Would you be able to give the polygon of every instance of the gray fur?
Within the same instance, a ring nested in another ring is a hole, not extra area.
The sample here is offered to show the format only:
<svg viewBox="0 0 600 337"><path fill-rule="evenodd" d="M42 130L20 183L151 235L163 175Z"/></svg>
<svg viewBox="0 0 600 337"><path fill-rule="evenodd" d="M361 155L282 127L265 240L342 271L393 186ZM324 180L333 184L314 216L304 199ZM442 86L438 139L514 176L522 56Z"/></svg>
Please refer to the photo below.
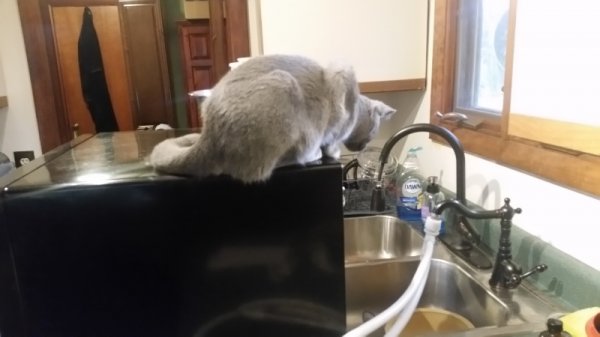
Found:
<svg viewBox="0 0 600 337"><path fill-rule="evenodd" d="M272 55L252 58L226 74L212 90L211 95L202 104L203 127L201 133L165 140L155 147L150 157L151 164L159 171L200 177L223 174L229 175L244 182L254 182L267 180L276 167L292 164L303 164L327 156L338 159L340 152L340 144L344 143L350 151L361 151L378 131L380 120L389 118L395 110L381 102L360 95L357 82L353 70L348 67L333 67L325 68L307 58L289 55Z"/></svg>

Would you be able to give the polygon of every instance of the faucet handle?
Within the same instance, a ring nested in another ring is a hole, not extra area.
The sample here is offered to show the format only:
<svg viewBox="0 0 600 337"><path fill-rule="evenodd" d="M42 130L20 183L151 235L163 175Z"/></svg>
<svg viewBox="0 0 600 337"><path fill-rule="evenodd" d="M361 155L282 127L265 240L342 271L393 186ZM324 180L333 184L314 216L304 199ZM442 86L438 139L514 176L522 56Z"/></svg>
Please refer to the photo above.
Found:
<svg viewBox="0 0 600 337"><path fill-rule="evenodd" d="M513 273L507 281L507 288L511 289L517 287L522 281L524 279L534 274L544 272L549 267L545 264L539 264L528 271L524 273L519 275L519 273Z"/></svg>
<svg viewBox="0 0 600 337"><path fill-rule="evenodd" d="M548 266L545 264L539 264L527 272L521 275L521 279L523 279L536 273L540 273L543 272L548 269Z"/></svg>
<svg viewBox="0 0 600 337"><path fill-rule="evenodd" d="M504 213L503 219L512 219L513 215L522 213L522 209L520 208L513 208L510 204L510 198L505 198L504 201L504 206L500 207L500 211Z"/></svg>
<svg viewBox="0 0 600 337"><path fill-rule="evenodd" d="M456 121L460 122L468 120L468 116L467 115L462 113L456 112L441 113L440 111L436 111L435 115L441 120Z"/></svg>

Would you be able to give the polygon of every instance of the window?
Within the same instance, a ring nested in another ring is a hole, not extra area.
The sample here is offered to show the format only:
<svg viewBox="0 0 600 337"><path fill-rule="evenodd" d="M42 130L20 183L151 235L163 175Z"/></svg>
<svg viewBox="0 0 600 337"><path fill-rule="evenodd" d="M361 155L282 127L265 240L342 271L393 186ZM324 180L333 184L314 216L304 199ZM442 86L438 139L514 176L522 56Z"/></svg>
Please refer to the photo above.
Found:
<svg viewBox="0 0 600 337"><path fill-rule="evenodd" d="M431 111L431 122L449 128L461 141L466 151L496 162L584 192L600 196L600 157L517 136L508 134L510 112L515 42L515 34L520 27L515 27L518 0L435 0L435 22L433 42L433 57ZM441 120L437 117L436 112L447 113L454 111L465 113L470 118L466 123ZM543 0L537 6L545 6ZM516 118L510 120L514 125ZM522 96L528 93L518 92Z"/></svg>
<svg viewBox="0 0 600 337"><path fill-rule="evenodd" d="M458 11L460 19L457 26L457 75L455 79L455 111L471 114L490 117L499 117L502 111L503 101L503 89L505 70L505 60L507 36L509 0L496 0L492 1L478 0L464 1L459 1Z"/></svg>

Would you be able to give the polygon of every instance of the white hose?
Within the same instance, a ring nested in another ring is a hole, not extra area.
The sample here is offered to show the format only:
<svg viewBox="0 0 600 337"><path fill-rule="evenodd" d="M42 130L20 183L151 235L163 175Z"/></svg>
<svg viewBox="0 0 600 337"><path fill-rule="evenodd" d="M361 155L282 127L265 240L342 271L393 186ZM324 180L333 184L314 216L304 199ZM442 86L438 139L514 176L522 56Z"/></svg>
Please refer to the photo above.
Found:
<svg viewBox="0 0 600 337"><path fill-rule="evenodd" d="M435 242L435 238L439 233L441 222L437 217L433 218L431 216L427 218L425 226L425 236L423 244L421 260L410 284L400 298L387 308L373 318L344 334L343 337L362 337L367 336L401 313L415 296L417 304L423 291L418 289L423 287L427 279ZM410 318L414 312L414 308L411 310L405 310L402 314ZM401 325L401 330L405 327Z"/></svg>
<svg viewBox="0 0 600 337"><path fill-rule="evenodd" d="M422 294L424 290L426 283L426 276L425 279L420 283L417 291L411 299L406 308L402 310L397 319L392 326L385 335L384 337L398 337L404 329L408 323L414 312L420 300ZM426 273L427 275L430 268L431 263L430 259L428 264L427 262L427 269Z"/></svg>

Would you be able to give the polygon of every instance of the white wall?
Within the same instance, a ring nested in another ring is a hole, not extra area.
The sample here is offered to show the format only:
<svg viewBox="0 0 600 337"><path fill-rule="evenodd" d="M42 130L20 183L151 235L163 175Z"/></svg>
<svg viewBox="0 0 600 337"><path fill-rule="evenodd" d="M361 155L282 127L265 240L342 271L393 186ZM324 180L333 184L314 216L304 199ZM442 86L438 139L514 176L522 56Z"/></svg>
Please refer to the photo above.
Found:
<svg viewBox="0 0 600 337"><path fill-rule="evenodd" d="M301 53L325 65L336 61L353 65L358 81L365 82L425 78L426 59L427 1L421 0L380 0L376 1L354 0L260 0L260 14L262 25L262 46L264 54L274 54L278 53L293 54ZM381 44L380 40L395 42ZM373 39L374 35L380 39Z"/></svg>
<svg viewBox="0 0 600 337"><path fill-rule="evenodd" d="M0 0L0 66L4 75L4 80L9 103L8 107L0 109L0 151L8 155L13 160L13 151L33 150L36 157L41 156L41 147L39 138L32 91L24 44L19 14L16 0Z"/></svg>

